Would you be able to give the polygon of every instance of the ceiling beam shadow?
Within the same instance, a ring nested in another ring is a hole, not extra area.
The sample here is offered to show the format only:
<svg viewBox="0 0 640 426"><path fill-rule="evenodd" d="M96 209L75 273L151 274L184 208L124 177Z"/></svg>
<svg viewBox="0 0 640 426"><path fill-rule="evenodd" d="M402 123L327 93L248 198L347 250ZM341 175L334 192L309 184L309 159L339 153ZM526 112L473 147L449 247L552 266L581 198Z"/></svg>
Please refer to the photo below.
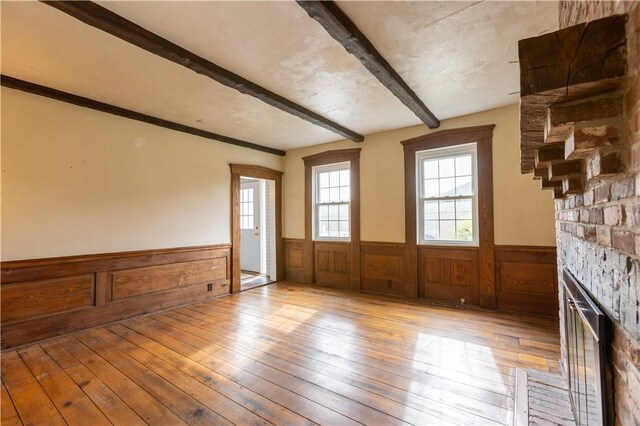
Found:
<svg viewBox="0 0 640 426"><path fill-rule="evenodd" d="M0 85L5 87L22 91L80 106L134 120L201 137L229 144L252 149L271 154L282 156L286 155L285 151L280 150L241 140L166 120L137 112L59 90L22 80L2 74L0 77Z"/></svg>
<svg viewBox="0 0 640 426"><path fill-rule="evenodd" d="M299 5L307 12L309 16L322 25L327 32L345 48L348 52L354 56L386 87L425 124L430 128L439 128L440 122L371 43L343 11L332 1L296 0Z"/></svg>
<svg viewBox="0 0 640 426"><path fill-rule="evenodd" d="M99 29L156 55L185 67L199 74L206 76L223 85L259 99L264 102L283 111L349 139L358 142L363 141L363 136L324 117L275 93L205 59L120 16L101 6L89 1L41 1L95 28Z"/></svg>

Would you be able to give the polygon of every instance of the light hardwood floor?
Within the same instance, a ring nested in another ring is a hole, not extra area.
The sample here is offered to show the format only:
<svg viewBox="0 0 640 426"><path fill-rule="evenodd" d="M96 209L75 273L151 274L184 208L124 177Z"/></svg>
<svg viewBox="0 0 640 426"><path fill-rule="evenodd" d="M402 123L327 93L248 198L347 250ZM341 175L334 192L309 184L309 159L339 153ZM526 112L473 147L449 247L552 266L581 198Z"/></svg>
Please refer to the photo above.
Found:
<svg viewBox="0 0 640 426"><path fill-rule="evenodd" d="M558 372L559 347L556 321L531 316L483 311L438 308L399 300L287 283L277 283L238 294L89 330L2 353L2 425L22 424L130 425L143 424L311 424L344 425L441 424L478 425L510 424L512 420L515 366Z"/></svg>

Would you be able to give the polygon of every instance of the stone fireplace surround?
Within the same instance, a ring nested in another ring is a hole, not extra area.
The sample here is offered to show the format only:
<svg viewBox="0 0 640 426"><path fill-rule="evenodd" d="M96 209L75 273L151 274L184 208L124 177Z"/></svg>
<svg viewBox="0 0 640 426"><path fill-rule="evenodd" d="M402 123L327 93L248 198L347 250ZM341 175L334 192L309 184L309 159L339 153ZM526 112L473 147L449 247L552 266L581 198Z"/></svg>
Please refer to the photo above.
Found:
<svg viewBox="0 0 640 426"><path fill-rule="evenodd" d="M615 90L620 100L621 120L615 146L590 151L588 156L581 157L581 167L570 176L578 186L568 181L562 186L554 185L558 263L558 271L569 270L584 286L609 319L610 329L607 348L608 392L607 415L617 425L640 425L640 76L638 72L640 49L638 42L640 30L640 9L637 2L609 1L561 1L559 7L559 21L561 29L617 14L628 14L626 25L626 51L627 63L626 74ZM619 160L614 169L601 174L594 171L594 165L610 154ZM565 374L567 370L566 337L561 326L561 365ZM523 141L527 124L523 118L521 124ZM562 300L560 306L561 323L565 315ZM523 143L523 158L526 149ZM544 172L552 172L551 167Z"/></svg>

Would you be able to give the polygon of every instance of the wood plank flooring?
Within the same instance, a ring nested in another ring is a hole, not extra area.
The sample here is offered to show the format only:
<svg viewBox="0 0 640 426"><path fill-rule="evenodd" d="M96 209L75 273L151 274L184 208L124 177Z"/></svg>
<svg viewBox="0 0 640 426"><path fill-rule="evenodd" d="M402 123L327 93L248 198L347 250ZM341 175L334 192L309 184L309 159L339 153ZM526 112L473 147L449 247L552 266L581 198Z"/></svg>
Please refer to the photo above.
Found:
<svg viewBox="0 0 640 426"><path fill-rule="evenodd" d="M411 302L344 291L280 282L235 295L96 328L2 353L1 424L152 425L204 424L273 425L321 424L330 425L427 425L491 425L512 423L515 367L557 372L559 354L557 321L532 316L482 311L439 308Z"/></svg>

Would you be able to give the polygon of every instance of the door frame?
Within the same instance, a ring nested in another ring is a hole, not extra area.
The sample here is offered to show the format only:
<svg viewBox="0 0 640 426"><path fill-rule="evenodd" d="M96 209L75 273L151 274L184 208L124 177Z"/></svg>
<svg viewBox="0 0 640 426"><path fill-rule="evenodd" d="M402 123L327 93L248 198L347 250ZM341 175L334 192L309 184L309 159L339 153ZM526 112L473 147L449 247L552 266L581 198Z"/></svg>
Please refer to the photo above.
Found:
<svg viewBox="0 0 640 426"><path fill-rule="evenodd" d="M283 250L282 227L282 178L283 172L257 165L235 164L230 164L231 178L231 230L232 250L231 261L231 292L236 293L241 290L240 235L240 180L241 176L275 181L275 236L276 247L275 251L276 261L276 279L280 280L283 279L283 260L282 256Z"/></svg>

